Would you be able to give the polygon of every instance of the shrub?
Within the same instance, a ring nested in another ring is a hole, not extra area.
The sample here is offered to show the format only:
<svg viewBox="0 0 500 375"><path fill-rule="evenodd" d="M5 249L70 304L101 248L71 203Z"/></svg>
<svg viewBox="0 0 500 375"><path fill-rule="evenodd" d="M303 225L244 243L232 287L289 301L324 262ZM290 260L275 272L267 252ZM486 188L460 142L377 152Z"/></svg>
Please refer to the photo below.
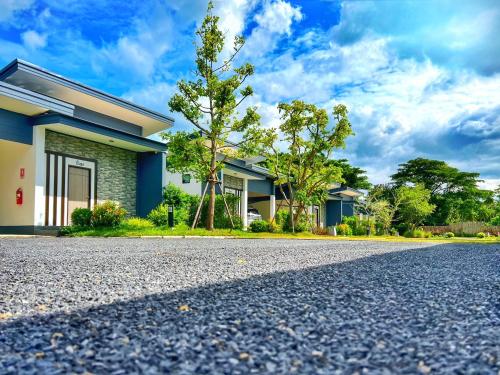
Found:
<svg viewBox="0 0 500 375"><path fill-rule="evenodd" d="M389 234L392 236L397 236L399 233L397 229L396 228L392 228L389 230Z"/></svg>
<svg viewBox="0 0 500 375"><path fill-rule="evenodd" d="M373 219L369 220L361 220L356 216L343 216L342 221L343 224L348 224L351 229L353 235L362 236L368 235L368 232L373 235L377 233L375 223Z"/></svg>
<svg viewBox="0 0 500 375"><path fill-rule="evenodd" d="M277 224L279 224L284 232L292 232L292 228L290 225L289 214L289 210L280 210L276 213L275 218ZM308 219L307 215L301 215L298 221L293 228L295 232L303 232L309 230L310 224L308 223Z"/></svg>
<svg viewBox="0 0 500 375"><path fill-rule="evenodd" d="M455 236L453 232L446 232L442 235L446 238L453 238Z"/></svg>
<svg viewBox="0 0 500 375"><path fill-rule="evenodd" d="M339 235L349 236L353 234L352 229L349 225L348 225L344 223L336 226L338 236Z"/></svg>
<svg viewBox="0 0 500 375"><path fill-rule="evenodd" d="M141 229L150 228L154 226L152 222L146 219L142 218L137 218L133 217L135 218L131 218L124 220L121 226L127 229Z"/></svg>
<svg viewBox="0 0 500 375"><path fill-rule="evenodd" d="M118 203L111 201L106 201L102 203L97 205L96 204L92 212L91 225L95 227L114 227L119 225L122 221L127 213L125 209L121 208Z"/></svg>
<svg viewBox="0 0 500 375"><path fill-rule="evenodd" d="M268 232L269 230L269 224L267 221L263 220L255 220L251 222L249 227L251 231L256 233L261 232Z"/></svg>
<svg viewBox="0 0 500 375"><path fill-rule="evenodd" d="M269 232L274 233L280 232L281 230L281 229L280 225L275 222L277 221L273 221L269 223Z"/></svg>
<svg viewBox="0 0 500 375"><path fill-rule="evenodd" d="M491 219L490 224L494 226L500 226L500 215L497 216Z"/></svg>
<svg viewBox="0 0 500 375"><path fill-rule="evenodd" d="M227 213L222 195L217 195L215 203L214 223L214 227L220 229L227 228L231 228L231 222ZM232 214L232 217L235 229L242 229L242 219L237 213L240 202L240 198L230 194L226 194L225 197L229 210ZM189 205L189 216L188 220L190 225L193 222L201 197L197 196L191 196L191 201ZM207 195L203 202L200 220L198 225L203 226L206 222L208 211L208 197Z"/></svg>
<svg viewBox="0 0 500 375"><path fill-rule="evenodd" d="M168 207L166 204L162 203L163 204L160 204L149 213L147 217L149 221L153 223L154 225L159 227L168 225Z"/></svg>
<svg viewBox="0 0 500 375"><path fill-rule="evenodd" d="M416 229L414 230L409 230L404 233L404 237L411 238L428 238L432 237L432 233L431 232L427 232L421 229Z"/></svg>
<svg viewBox="0 0 500 375"><path fill-rule="evenodd" d="M313 228L313 233L319 235L328 235L328 230L329 229L320 227L317 227Z"/></svg>
<svg viewBox="0 0 500 375"><path fill-rule="evenodd" d="M90 209L86 208L75 208L71 215L71 221L73 226L87 227L91 225L92 212Z"/></svg>
<svg viewBox="0 0 500 375"><path fill-rule="evenodd" d="M479 238L485 238L486 236L486 234L484 232L480 232L475 235Z"/></svg>

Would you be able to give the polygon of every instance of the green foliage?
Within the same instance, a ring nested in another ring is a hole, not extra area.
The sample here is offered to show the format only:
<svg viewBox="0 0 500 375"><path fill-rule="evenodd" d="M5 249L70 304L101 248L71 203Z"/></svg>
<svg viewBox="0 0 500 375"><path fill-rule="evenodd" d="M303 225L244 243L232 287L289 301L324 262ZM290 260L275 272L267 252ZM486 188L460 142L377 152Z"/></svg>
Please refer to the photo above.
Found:
<svg viewBox="0 0 500 375"><path fill-rule="evenodd" d="M366 175L366 171L360 168L356 167L350 165L347 159L340 159L338 160L329 160L326 162L333 166L337 167L341 169L341 176L343 181L346 186L356 189L360 189L367 190L371 189L372 185L369 181Z"/></svg>
<svg viewBox="0 0 500 375"><path fill-rule="evenodd" d="M429 203L430 195L430 190L425 189L423 185L417 185L413 187L405 186L399 187L396 191L396 198L398 203L399 217L403 222L408 224L411 230L415 229L415 227L422 223L424 219L430 215L435 210L435 205Z"/></svg>
<svg viewBox="0 0 500 375"><path fill-rule="evenodd" d="M477 238L485 238L486 236L486 234L482 232L479 232L476 234Z"/></svg>
<svg viewBox="0 0 500 375"><path fill-rule="evenodd" d="M500 215L498 216L497 216L491 219L490 224L494 226L500 226Z"/></svg>
<svg viewBox="0 0 500 375"><path fill-rule="evenodd" d="M412 229L414 230L409 230L404 233L404 237L411 238L428 238L432 237L432 233L431 232L427 232L423 230L419 229Z"/></svg>
<svg viewBox="0 0 500 375"><path fill-rule="evenodd" d="M199 201L196 197L185 192L177 186L171 183L169 183L164 190L164 203L169 206L173 206L174 220L174 225L185 224L189 224L190 215L191 207L199 202Z"/></svg>
<svg viewBox="0 0 500 375"><path fill-rule="evenodd" d="M168 166L171 171L184 173L191 171L199 181L210 181L208 214L206 219L207 229L212 230L214 226L215 208L215 181L222 166L221 155L241 157L254 154L258 138L261 136L260 128L260 118L255 107L248 106L241 117L236 110L244 100L253 95L252 87L243 84L254 72L254 68L251 64L245 63L238 67L232 68L232 64L245 42L243 37L235 36L232 53L221 62L225 41L225 35L219 27L219 17L213 14L213 3L209 1L207 13L196 33L196 69L192 80L181 80L177 82L178 92L171 97L168 104L171 111L181 113L195 128L196 132L192 133L185 132L169 133L164 135L168 142L169 151L167 157ZM238 148L230 147L227 141L231 137L239 139Z"/></svg>
<svg viewBox="0 0 500 375"><path fill-rule="evenodd" d="M356 216L343 216L342 221L343 224L347 224L351 229L353 235L361 236L368 235L368 230L372 234L376 234L375 224L374 220L369 220L365 219L361 220Z"/></svg>
<svg viewBox="0 0 500 375"><path fill-rule="evenodd" d="M168 205L163 203L161 203L149 213L147 217L149 221L151 221L155 226L159 227L168 225Z"/></svg>
<svg viewBox="0 0 500 375"><path fill-rule="evenodd" d="M274 221L273 221L269 223L268 228L269 232L272 233L277 233L281 231L281 226L279 225Z"/></svg>
<svg viewBox="0 0 500 375"><path fill-rule="evenodd" d="M398 231L396 228L390 228L389 233L391 236L395 236L398 235L399 232Z"/></svg>
<svg viewBox="0 0 500 375"><path fill-rule="evenodd" d="M127 214L126 210L120 207L118 203L111 201L106 201L102 203L95 206L92 211L91 225L95 227L115 227L119 225Z"/></svg>
<svg viewBox="0 0 500 375"><path fill-rule="evenodd" d="M409 184L422 184L430 193L430 203L436 206L435 211L424 220L428 225L440 225L466 221L477 221L488 222L499 212L499 203L495 201L495 192L479 189L477 186L480 181L478 173L464 172L450 166L443 161L416 158L400 165L397 173L392 176L392 180L397 187Z"/></svg>
<svg viewBox="0 0 500 375"><path fill-rule="evenodd" d="M73 226L86 227L90 226L91 224L92 212L90 209L86 208L75 208L71 215L71 221Z"/></svg>
<svg viewBox="0 0 500 375"><path fill-rule="evenodd" d="M266 156L269 170L273 173L277 184L281 188L286 185L289 196L284 197L288 207L297 207L296 212L293 218L297 226L302 226L299 222L301 215L305 213L307 205L322 203L326 198L327 191L333 182L342 181L342 168L327 162L335 149L345 147L345 139L353 133L348 117L347 108L343 105L336 105L333 109L333 121L330 121L327 111L299 100L295 100L290 103L279 103L278 108L281 118L281 124L276 128L272 128L261 132L262 155ZM282 153L282 148L288 150Z"/></svg>
<svg viewBox="0 0 500 375"><path fill-rule="evenodd" d="M336 226L337 233L338 235L349 236L353 234L352 228L347 224L346 224L343 223Z"/></svg>
<svg viewBox="0 0 500 375"><path fill-rule="evenodd" d="M263 220L255 220L251 222L249 227L251 231L256 233L261 232L269 232L269 224L267 221Z"/></svg>
<svg viewBox="0 0 500 375"><path fill-rule="evenodd" d="M276 212L275 219L276 223L280 226L283 232L292 232L292 229L296 232L304 232L308 230L310 226L307 215L303 214L298 218L294 224L294 227L292 228L290 218L289 211L285 209L281 209Z"/></svg>
<svg viewBox="0 0 500 375"><path fill-rule="evenodd" d="M224 228L231 229L231 221L227 213L222 195L216 195L215 206L214 228L222 229ZM240 204L240 198L231 194L225 194L225 197L229 210L232 214L232 218L234 225L234 229L241 229L243 225L241 217L237 213L237 209ZM190 207L189 218L189 223L193 222L198 205L201 197L195 196ZM208 214L208 197L205 197L201 212L201 217L199 223L205 222Z"/></svg>
<svg viewBox="0 0 500 375"><path fill-rule="evenodd" d="M455 236L453 232L447 232L442 235L446 238L453 238Z"/></svg>

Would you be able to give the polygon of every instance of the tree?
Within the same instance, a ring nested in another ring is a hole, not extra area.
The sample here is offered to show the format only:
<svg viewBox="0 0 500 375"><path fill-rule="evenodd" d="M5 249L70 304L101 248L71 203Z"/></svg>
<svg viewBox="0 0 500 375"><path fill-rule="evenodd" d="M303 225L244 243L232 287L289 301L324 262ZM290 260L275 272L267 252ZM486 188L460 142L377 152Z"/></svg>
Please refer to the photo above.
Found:
<svg viewBox="0 0 500 375"><path fill-rule="evenodd" d="M392 175L393 183L397 186L412 184L423 184L431 193L430 202L436 206L434 213L426 219L427 224L440 225L463 221L489 221L494 214L495 208L494 193L487 190L482 190L477 187L480 181L479 173L465 172L450 166L444 161L417 158L401 164L396 174Z"/></svg>
<svg viewBox="0 0 500 375"><path fill-rule="evenodd" d="M397 203L399 218L405 223L409 225L411 230L414 230L428 216L434 211L435 205L429 203L431 193L422 184L418 184L413 187L407 186L401 186L396 189L395 198Z"/></svg>
<svg viewBox="0 0 500 375"><path fill-rule="evenodd" d="M330 160L327 162L336 167L341 168L342 172L342 178L346 186L357 189L369 190L372 186L368 179L366 175L366 171L358 167L351 166L347 159L340 159L338 160Z"/></svg>
<svg viewBox="0 0 500 375"><path fill-rule="evenodd" d="M243 86L246 79L254 73L254 67L247 63L232 69L232 64L244 45L244 39L240 36L235 36L233 50L225 60L219 62L224 54L223 50L225 43L223 32L218 28L219 18L213 14L213 4L210 0L205 18L197 31L195 79L190 81L180 80L177 84L179 92L172 96L168 104L172 111L181 113L197 130L192 133L186 132L168 133L164 135L168 142L169 152L167 161L170 169L176 172L193 172L198 180L208 182L209 192L209 202L206 226L207 230L213 230L214 226L215 198L218 173L221 169L226 155L243 156L250 154L258 134L259 116L254 107L248 107L241 118L237 118L237 109L244 100L254 93L249 85ZM229 144L228 140L231 136L240 140L235 144Z"/></svg>
<svg viewBox="0 0 500 375"><path fill-rule="evenodd" d="M291 103L280 103L278 107L282 121L278 128L272 128L263 133L262 146L262 154L267 157L269 168L276 178L276 183L280 188L288 207L292 230L308 205L321 202L326 198L327 190L333 182L341 181L341 169L326 162L331 156L334 150L341 147L345 147L345 138L353 133L347 116L348 112L344 105L336 105L333 109L334 124L330 125L330 120L326 110L317 108L315 105L296 100ZM285 193L283 186L287 187L288 197ZM298 207L294 214L294 206ZM280 151L284 149L288 151Z"/></svg>
<svg viewBox="0 0 500 375"><path fill-rule="evenodd" d="M397 173L391 176L394 183L398 186L404 185L409 182L415 184L423 184L426 189L432 194L455 192L473 189L477 187L477 183L483 180L479 179L479 173L462 172L456 168L450 166L444 161L426 159L422 158L416 158L404 163L400 164Z"/></svg>

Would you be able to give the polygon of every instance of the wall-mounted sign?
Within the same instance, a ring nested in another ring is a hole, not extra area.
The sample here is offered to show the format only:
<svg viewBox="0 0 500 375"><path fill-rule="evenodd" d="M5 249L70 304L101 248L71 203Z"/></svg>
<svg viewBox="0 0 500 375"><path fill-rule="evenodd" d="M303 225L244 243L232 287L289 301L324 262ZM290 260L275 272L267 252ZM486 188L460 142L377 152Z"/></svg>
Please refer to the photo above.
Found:
<svg viewBox="0 0 500 375"><path fill-rule="evenodd" d="M25 168L20 168L20 178L23 179L24 179L25 173Z"/></svg>

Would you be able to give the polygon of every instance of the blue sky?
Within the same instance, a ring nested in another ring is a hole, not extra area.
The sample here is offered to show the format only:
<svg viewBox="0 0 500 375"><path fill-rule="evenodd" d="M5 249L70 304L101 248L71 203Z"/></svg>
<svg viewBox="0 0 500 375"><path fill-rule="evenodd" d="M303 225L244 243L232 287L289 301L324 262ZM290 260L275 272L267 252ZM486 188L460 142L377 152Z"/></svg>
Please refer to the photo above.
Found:
<svg viewBox="0 0 500 375"><path fill-rule="evenodd" d="M364 1L316 0L227 0L216 2L216 11L221 17L221 26L228 38L241 33L247 38L247 44L240 58L256 65L256 73L251 82L256 93L250 104L258 106L265 126L275 126L278 121L276 103L301 98L330 110L337 102L348 106L356 135L349 140L347 149L337 154L366 169L373 183L383 182L396 170L397 164L418 156L444 160L461 169L480 172L489 188L500 184L500 4L499 0L386 0ZM166 103L175 90L175 81L191 75L193 56L193 32L205 13L206 1L196 0L159 1L69 0L0 0L0 63L5 64L18 57L74 79L162 112L168 112ZM182 118L176 116L178 129L188 126Z"/></svg>

